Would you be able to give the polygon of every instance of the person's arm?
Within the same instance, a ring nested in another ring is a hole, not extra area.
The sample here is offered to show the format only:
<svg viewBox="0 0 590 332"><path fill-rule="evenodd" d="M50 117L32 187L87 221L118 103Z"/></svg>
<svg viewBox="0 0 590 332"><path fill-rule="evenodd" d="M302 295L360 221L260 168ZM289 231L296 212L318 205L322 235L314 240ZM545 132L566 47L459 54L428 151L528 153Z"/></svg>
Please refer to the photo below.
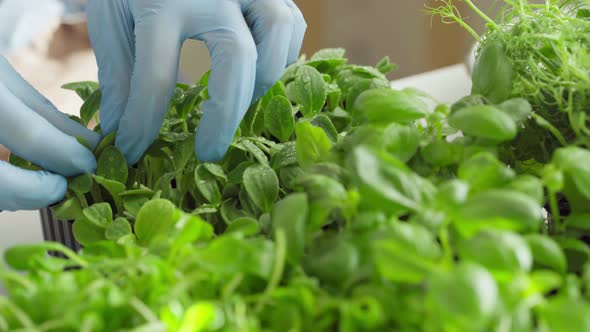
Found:
<svg viewBox="0 0 590 332"><path fill-rule="evenodd" d="M92 145L98 144L100 136L71 120L59 111L20 76L4 58L0 56L0 144L5 146L13 153L42 167L43 171L31 171L18 168L0 160L0 210L31 210L45 207L61 199L66 192L67 182L64 176L71 176L83 173L92 173L96 167L96 161L92 153L77 141L76 137L83 138Z"/></svg>
<svg viewBox="0 0 590 332"><path fill-rule="evenodd" d="M89 33L96 55L102 92L101 123L104 135L117 130L116 146L123 152L130 164L136 163L158 134L176 81L180 50L185 39L197 39L205 42L211 54L212 66L209 81L209 100L203 104L204 114L197 130L195 147L197 156L201 161L217 161L223 157L249 105L264 94L279 79L287 65L297 60L307 25L300 11L292 0L110 0L89 0L87 6Z"/></svg>

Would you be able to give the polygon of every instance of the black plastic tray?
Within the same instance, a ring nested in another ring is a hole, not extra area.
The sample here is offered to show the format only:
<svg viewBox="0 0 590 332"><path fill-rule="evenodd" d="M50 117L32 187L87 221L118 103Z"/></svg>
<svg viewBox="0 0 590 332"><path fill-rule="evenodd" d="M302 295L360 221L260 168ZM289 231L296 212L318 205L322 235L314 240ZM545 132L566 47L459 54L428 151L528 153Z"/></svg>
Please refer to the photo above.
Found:
<svg viewBox="0 0 590 332"><path fill-rule="evenodd" d="M41 210L40 209L41 221L44 239L47 241L58 242L75 251L78 251L83 247L75 240L72 228L73 221L62 221L55 218L50 208L46 208Z"/></svg>

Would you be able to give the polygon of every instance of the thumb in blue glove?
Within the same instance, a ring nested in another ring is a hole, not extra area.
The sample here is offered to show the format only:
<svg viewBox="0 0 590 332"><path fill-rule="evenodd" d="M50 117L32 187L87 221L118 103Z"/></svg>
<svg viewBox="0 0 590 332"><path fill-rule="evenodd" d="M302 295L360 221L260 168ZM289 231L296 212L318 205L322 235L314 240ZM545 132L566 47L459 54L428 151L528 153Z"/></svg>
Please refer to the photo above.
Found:
<svg viewBox="0 0 590 332"><path fill-rule="evenodd" d="M66 192L67 182L64 176L71 176L83 173L92 173L96 167L96 161L92 153L73 137L81 137L94 147L99 143L100 136L68 118L65 114L60 113L54 106L23 79L4 58L0 56L0 143L7 147L11 152L20 157L31 161L45 170L36 172L20 169L0 160L0 210L31 210L45 207L61 199Z"/></svg>
<svg viewBox="0 0 590 332"><path fill-rule="evenodd" d="M89 0L87 7L89 33L96 55L102 92L101 125L104 135L118 129L116 145L125 155L129 164L135 164L158 135L176 82L180 50L185 39L203 40L208 47L213 61L209 81L209 100L203 104L204 114L197 130L195 147L197 156L201 161L218 161L225 154L242 119L252 101L258 99L279 79L287 65L297 61L306 28L304 17L292 0Z"/></svg>

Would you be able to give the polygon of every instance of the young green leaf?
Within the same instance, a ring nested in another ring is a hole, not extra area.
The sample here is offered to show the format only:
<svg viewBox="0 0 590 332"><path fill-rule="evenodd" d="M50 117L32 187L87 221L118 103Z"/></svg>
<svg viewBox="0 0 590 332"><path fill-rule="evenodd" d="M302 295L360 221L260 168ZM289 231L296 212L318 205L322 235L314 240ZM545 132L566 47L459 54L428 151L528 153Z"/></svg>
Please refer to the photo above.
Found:
<svg viewBox="0 0 590 332"><path fill-rule="evenodd" d="M515 175L513 170L503 164L491 154L487 152L481 152L476 154L464 162L460 164L457 174L458 178L468 183L472 187L474 191L496 188L503 186L513 179Z"/></svg>
<svg viewBox="0 0 590 332"><path fill-rule="evenodd" d="M467 135L483 138L498 142L508 141L514 139L517 134L517 127L515 121L508 115L494 106L484 105L479 105L463 108L451 114L449 118L449 124L453 127L460 130Z"/></svg>
<svg viewBox="0 0 590 332"><path fill-rule="evenodd" d="M537 234L530 234L525 236L525 239L532 252L534 260L536 266L543 268L547 267L560 273L565 273L567 266L566 258L562 250L558 244L548 236Z"/></svg>
<svg viewBox="0 0 590 332"><path fill-rule="evenodd" d="M505 101L497 106L497 108L505 113L510 116L517 125L522 125L530 116L532 112L532 107L530 103L526 99L522 98L514 98Z"/></svg>
<svg viewBox="0 0 590 332"><path fill-rule="evenodd" d="M173 155L173 158L177 171L181 171L185 169L185 168L191 160L195 160L194 143L194 136L190 136L190 137L180 143L176 144Z"/></svg>
<svg viewBox="0 0 590 332"><path fill-rule="evenodd" d="M58 206L52 208L53 213L55 217L59 220L68 221L76 220L82 216L82 207L79 199L75 197L72 197L60 203Z"/></svg>
<svg viewBox="0 0 590 332"><path fill-rule="evenodd" d="M461 207L456 225L461 232L466 236L470 236L482 229L496 228L524 232L536 231L540 228L543 219L541 207L533 199L526 195L515 191L503 189L495 189L482 192L473 196Z"/></svg>
<svg viewBox="0 0 590 332"><path fill-rule="evenodd" d="M243 180L243 175L246 169L255 164L257 164L255 162L251 161L246 161L242 162L230 172L228 176L228 180L227 184L241 184Z"/></svg>
<svg viewBox="0 0 590 332"><path fill-rule="evenodd" d="M278 96L287 97L287 94L285 85L283 81L279 81L272 87L260 100L260 109L264 111L267 109L268 105L272 100L273 99ZM266 120L266 115L265 118Z"/></svg>
<svg viewBox="0 0 590 332"><path fill-rule="evenodd" d="M99 85L97 82L87 81L81 82L75 82L66 84L61 87L63 89L75 91L78 96L83 100L87 99L91 96L93 92L99 89Z"/></svg>
<svg viewBox="0 0 590 332"><path fill-rule="evenodd" d="M590 199L590 151L582 148L572 146L569 147L558 149L553 156L552 164L553 163L567 175L572 182L578 192L583 195L585 199Z"/></svg>
<svg viewBox="0 0 590 332"><path fill-rule="evenodd" d="M306 65L314 67L320 70L325 71L344 65L348 61L345 57L346 51L341 48L330 48L326 49L323 49L315 53L311 58L306 64Z"/></svg>
<svg viewBox="0 0 590 332"><path fill-rule="evenodd" d="M113 181L118 182L123 184L127 182L128 174L128 167L125 158L121 152L114 146L110 146L105 149L97 161L97 168L96 175Z"/></svg>
<svg viewBox="0 0 590 332"><path fill-rule="evenodd" d="M487 270L477 264L469 263L459 263L452 271L435 273L431 275L427 283L429 316L436 320L443 330L452 331L464 331L479 327L485 328L495 313L500 302L500 296L497 283Z"/></svg>
<svg viewBox="0 0 590 332"><path fill-rule="evenodd" d="M72 229L75 238L81 245L88 246L96 242L106 240L105 232L105 228L101 227L90 221L84 217L81 217L74 222Z"/></svg>
<svg viewBox="0 0 590 332"><path fill-rule="evenodd" d="M403 91L399 91L388 88L380 88L378 89L369 89L359 95L354 104L353 109L353 117L357 123L366 123L378 126L386 126L394 122L399 123L406 124L422 118L426 116L428 112L428 106L417 96Z"/></svg>
<svg viewBox="0 0 590 332"><path fill-rule="evenodd" d="M99 110L102 94L100 90L95 90L85 101L80 110L80 117L84 125L88 126Z"/></svg>
<svg viewBox="0 0 590 332"><path fill-rule="evenodd" d="M232 221L229 225L225 232L225 234L235 233L239 233L245 236L252 236L256 235L260 233L260 227L259 222L255 219L247 217L242 217L244 218L239 218Z"/></svg>
<svg viewBox="0 0 590 332"><path fill-rule="evenodd" d="M200 165L195 169L195 173L194 175L196 186L201 194L205 197L209 203L216 205L221 202L221 194L217 180L216 176L214 175L205 168L204 165Z"/></svg>
<svg viewBox="0 0 590 332"><path fill-rule="evenodd" d="M272 225L275 230L283 230L287 238L287 256L290 263L297 265L304 253L306 237L306 227L308 215L308 207L307 196L304 194L291 194L275 204L272 210L271 215Z"/></svg>
<svg viewBox="0 0 590 332"><path fill-rule="evenodd" d="M113 146L114 143L116 138L117 132L112 132L104 137L95 149L94 152L95 156L100 157L105 149L108 147Z"/></svg>
<svg viewBox="0 0 590 332"><path fill-rule="evenodd" d="M268 165L258 164L259 165L254 165L245 170L243 177L243 184L245 189L253 203L260 209L265 212L270 212L272 205L278 197L279 189L279 182L276 173Z"/></svg>
<svg viewBox="0 0 590 332"><path fill-rule="evenodd" d="M436 269L437 262L441 255L441 250L435 239L429 231L422 226L415 224L395 223L371 242L378 271L382 277L394 282L400 282L413 284L417 284L423 281L430 273Z"/></svg>
<svg viewBox="0 0 590 332"><path fill-rule="evenodd" d="M83 215L85 216L86 220L101 228L106 228L110 226L113 219L113 215L111 207L108 203L97 203L83 210Z"/></svg>
<svg viewBox="0 0 590 332"><path fill-rule="evenodd" d="M477 94L485 96L494 103L500 103L508 99L512 91L514 73L512 61L506 54L504 45L500 42L496 41L486 42L480 52L473 67L472 78L472 94Z"/></svg>
<svg viewBox="0 0 590 332"><path fill-rule="evenodd" d="M146 203L141 209L138 214L134 226L135 233L138 239L140 244L146 245L161 237L166 237L180 217L181 215L177 209L170 201L162 199L156 199Z"/></svg>
<svg viewBox="0 0 590 332"><path fill-rule="evenodd" d="M264 110L264 118L265 128L274 136L282 142L288 141L294 130L294 120L292 112L292 106L289 100L282 96L275 96L269 102Z"/></svg>
<svg viewBox="0 0 590 332"><path fill-rule="evenodd" d="M340 287L347 282L353 280L355 275L359 273L359 267L361 259L359 251L354 245L347 241L342 237L325 234L323 237L316 239L307 253L303 258L302 265L306 273L316 277L324 284L334 287Z"/></svg>
<svg viewBox="0 0 590 332"><path fill-rule="evenodd" d="M348 194L343 184L328 176L320 174L307 174L298 178L294 183L294 187L308 194L310 201L323 207L329 210L336 208L345 208L348 202Z"/></svg>
<svg viewBox="0 0 590 332"><path fill-rule="evenodd" d="M539 313L542 326L545 326L548 331L557 332L584 331L590 330L590 306L587 302L577 299L570 299L563 297L556 297L539 307Z"/></svg>
<svg viewBox="0 0 590 332"><path fill-rule="evenodd" d="M125 185L119 182L114 181L97 175L93 176L94 180L108 191L116 205L118 211L122 211L123 207L123 203L121 198L119 195L125 191Z"/></svg>
<svg viewBox="0 0 590 332"><path fill-rule="evenodd" d="M332 143L337 143L338 141L338 133L334 125L328 116L327 116L323 114L319 114L312 119L311 122L314 126L322 128Z"/></svg>
<svg viewBox="0 0 590 332"><path fill-rule="evenodd" d="M227 182L228 179L226 174L222 167L216 164L210 163L204 163L206 164L199 165L199 167L203 167L220 182L223 183Z"/></svg>
<svg viewBox="0 0 590 332"><path fill-rule="evenodd" d="M241 146L249 153L260 163L264 164L268 164L268 158L264 152L257 146L251 141L247 139L244 139L240 141Z"/></svg>
<svg viewBox="0 0 590 332"><path fill-rule="evenodd" d="M380 72L384 74L388 74L394 71L398 68L398 65L390 62L390 60L389 56L386 56L378 62L376 66L376 67Z"/></svg>
<svg viewBox="0 0 590 332"><path fill-rule="evenodd" d="M522 237L514 233L506 231L490 230L485 230L472 237L461 242L458 247L459 255L463 261L469 261L478 263L492 272L510 272L515 273L520 271L529 272L533 263L533 255L526 242Z"/></svg>
<svg viewBox="0 0 590 332"><path fill-rule="evenodd" d="M396 212L407 210L418 211L422 204L431 199L433 192L433 186L429 183L415 174L402 163L389 155L385 153L377 153L366 147L361 146L356 148L353 153L351 161L353 169L356 175L362 199L361 201L366 207L383 211Z"/></svg>
<svg viewBox="0 0 590 332"><path fill-rule="evenodd" d="M332 146L332 144L323 129L314 126L307 122L302 122L297 124L296 129L296 133L297 139L296 143L297 153L297 158L300 165L304 168L308 168L314 163L326 157Z"/></svg>
<svg viewBox="0 0 590 332"><path fill-rule="evenodd" d="M272 155L270 162L271 167L276 171L277 171L285 167L296 165L298 164L297 155L296 142L291 142L286 143L281 145L280 150Z"/></svg>
<svg viewBox="0 0 590 332"><path fill-rule="evenodd" d="M437 140L430 143L423 148L421 152L422 157L425 161L431 165L436 166L442 166L440 167L449 166L458 163L462 159L463 149L463 145L450 143L446 141L441 140Z"/></svg>
<svg viewBox="0 0 590 332"><path fill-rule="evenodd" d="M319 113L323 107L327 97L327 91L326 84L321 75L315 68L305 65L298 68L294 81L287 85L287 94L290 100L302 106L301 111L305 117L310 118Z"/></svg>
<svg viewBox="0 0 590 332"><path fill-rule="evenodd" d="M78 176L68 180L68 189L78 194L85 194L89 192L90 192L93 183L92 178L92 176L88 174L85 174Z"/></svg>
<svg viewBox="0 0 590 332"><path fill-rule="evenodd" d="M386 127L382 135L385 149L403 162L409 161L416 153L420 144L420 134L417 128L411 125L404 125L393 123L387 127Z"/></svg>
<svg viewBox="0 0 590 332"><path fill-rule="evenodd" d="M106 229L105 234L106 238L110 240L117 240L132 233L131 224L124 218L118 218L113 221L113 223Z"/></svg>
<svg viewBox="0 0 590 332"><path fill-rule="evenodd" d="M47 254L47 250L39 245L21 245L17 247L9 248L4 254L4 260L8 266L16 270L21 271L26 271L34 269L38 261L46 258Z"/></svg>
<svg viewBox="0 0 590 332"><path fill-rule="evenodd" d="M538 178L531 175L525 174L517 177L507 185L507 188L518 191L527 195L532 198L540 205L544 204L545 198L545 194L543 185L542 181Z"/></svg>

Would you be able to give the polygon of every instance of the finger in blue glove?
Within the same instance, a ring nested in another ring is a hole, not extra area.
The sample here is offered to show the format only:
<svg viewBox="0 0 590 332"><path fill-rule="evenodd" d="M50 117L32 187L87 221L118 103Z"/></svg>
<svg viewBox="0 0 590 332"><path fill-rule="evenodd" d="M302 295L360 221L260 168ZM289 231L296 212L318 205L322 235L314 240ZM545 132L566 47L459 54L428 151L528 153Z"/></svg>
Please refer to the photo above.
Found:
<svg viewBox="0 0 590 332"><path fill-rule="evenodd" d="M35 172L17 168L4 162L0 162L0 210L38 209L60 200L66 192L67 182L64 176L71 176L83 173L92 173L96 168L96 161L92 152L78 142L74 136L83 138L94 147L101 140L99 135L85 128L58 111L53 105L18 75L6 60L0 56L0 143L7 147L17 156L29 160L46 170Z"/></svg>
<svg viewBox="0 0 590 332"><path fill-rule="evenodd" d="M0 161L0 210L14 211L21 210L33 210L47 207L63 198L67 189L67 182L64 177L44 171L30 171L21 169L4 162Z"/></svg>
<svg viewBox="0 0 590 332"><path fill-rule="evenodd" d="M134 164L157 137L176 81L180 50L184 41L190 38L204 41L209 49L212 60L211 74L209 80L209 100L203 104L204 114L197 130L195 149L200 161L218 161L225 154L244 115L252 101L260 97L279 79L287 64L295 61L300 50L306 26L303 16L291 0L152 0L148 1L128 0L110 1L88 0L87 11L89 31L99 67L99 78L103 95L101 117L103 133L107 134L118 129L116 145L126 156L128 163Z"/></svg>

